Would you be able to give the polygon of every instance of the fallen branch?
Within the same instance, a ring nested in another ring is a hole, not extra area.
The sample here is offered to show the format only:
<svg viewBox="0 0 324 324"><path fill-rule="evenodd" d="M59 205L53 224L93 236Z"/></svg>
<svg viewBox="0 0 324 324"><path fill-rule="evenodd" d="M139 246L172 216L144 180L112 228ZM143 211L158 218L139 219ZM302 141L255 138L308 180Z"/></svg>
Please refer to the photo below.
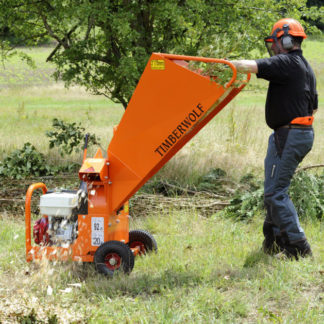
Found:
<svg viewBox="0 0 324 324"><path fill-rule="evenodd" d="M317 168L324 167L324 164L320 164L316 165L313 165L300 168L296 170L296 174L297 173L301 171L307 170L308 169Z"/></svg>
<svg viewBox="0 0 324 324"><path fill-rule="evenodd" d="M205 191L197 191L190 189L185 188L168 183L169 182L162 181L161 183L164 185L169 186L169 187L181 190L181 191L193 194L205 194L209 196L220 198L226 198L225 196L212 193L213 192Z"/></svg>
<svg viewBox="0 0 324 324"><path fill-rule="evenodd" d="M215 201L215 199L210 197L206 197L196 195L191 197L166 197L162 195L146 194L138 194L133 197L130 202L131 206L131 212L134 217L147 214L159 214L162 212L171 208L180 209L193 209L210 214L222 209L230 204L228 201Z"/></svg>

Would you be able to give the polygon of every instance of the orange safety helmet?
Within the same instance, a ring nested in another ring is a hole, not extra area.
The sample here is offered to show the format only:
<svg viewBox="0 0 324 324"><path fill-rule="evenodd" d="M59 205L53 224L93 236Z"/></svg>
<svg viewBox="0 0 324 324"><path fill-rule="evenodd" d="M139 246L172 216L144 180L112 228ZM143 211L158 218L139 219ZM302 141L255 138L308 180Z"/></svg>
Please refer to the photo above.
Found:
<svg viewBox="0 0 324 324"><path fill-rule="evenodd" d="M285 50L291 50L294 45L291 37L300 37L304 39L307 37L301 24L297 20L290 18L283 18L278 21L274 24L271 32L271 36L266 37L264 40L270 56L274 54L272 46L274 42L278 48L278 39L281 38L281 42L282 46Z"/></svg>
<svg viewBox="0 0 324 324"><path fill-rule="evenodd" d="M302 26L297 20L290 18L283 18L276 22L273 26L271 33L272 36L276 30L278 30L276 35L278 39L279 38L284 34L284 30L283 29L284 25L288 25L289 27L288 34L295 37L301 37L305 39L307 37Z"/></svg>

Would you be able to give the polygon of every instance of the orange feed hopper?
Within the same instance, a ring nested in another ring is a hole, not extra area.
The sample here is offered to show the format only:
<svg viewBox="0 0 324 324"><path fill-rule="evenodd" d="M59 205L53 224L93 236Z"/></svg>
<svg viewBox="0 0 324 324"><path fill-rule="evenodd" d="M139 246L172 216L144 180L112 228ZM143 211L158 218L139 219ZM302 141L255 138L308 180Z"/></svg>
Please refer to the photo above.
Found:
<svg viewBox="0 0 324 324"><path fill-rule="evenodd" d="M154 53L150 58L128 106L108 147L109 171L111 183L111 211L116 210L127 200L150 178L231 100L238 94L250 78L242 82L238 82L234 65L225 60L203 58L177 55ZM187 61L199 61L209 63L227 64L233 71L233 76L224 87L210 78L188 69Z"/></svg>

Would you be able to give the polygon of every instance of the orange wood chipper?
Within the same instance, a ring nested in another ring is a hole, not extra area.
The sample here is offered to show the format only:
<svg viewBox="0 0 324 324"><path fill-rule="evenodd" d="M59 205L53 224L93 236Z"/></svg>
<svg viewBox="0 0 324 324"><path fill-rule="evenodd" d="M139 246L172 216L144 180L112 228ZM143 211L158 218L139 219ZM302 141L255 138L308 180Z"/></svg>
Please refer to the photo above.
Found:
<svg viewBox="0 0 324 324"><path fill-rule="evenodd" d="M129 274L134 265L134 256L157 250L157 243L151 234L143 230L129 230L129 208L128 201L146 181L150 178L205 125L240 92L250 79L249 73L244 81L239 81L234 65L226 60L166 54L153 53L148 62L126 110L119 124L114 130L114 134L107 150L107 159L99 149L93 158L84 158L83 164L79 172L81 183L79 190L70 190L48 191L46 185L42 183L32 184L27 191L25 204L26 236L26 255L27 261L46 257L51 260L71 260L85 262L94 262L97 271L110 276L119 269ZM188 69L189 61L224 64L232 70L232 76L224 86L220 84L217 77L209 77L197 70ZM41 189L40 204L41 219L37 221L33 229L33 244L31 230L31 198L35 189Z"/></svg>

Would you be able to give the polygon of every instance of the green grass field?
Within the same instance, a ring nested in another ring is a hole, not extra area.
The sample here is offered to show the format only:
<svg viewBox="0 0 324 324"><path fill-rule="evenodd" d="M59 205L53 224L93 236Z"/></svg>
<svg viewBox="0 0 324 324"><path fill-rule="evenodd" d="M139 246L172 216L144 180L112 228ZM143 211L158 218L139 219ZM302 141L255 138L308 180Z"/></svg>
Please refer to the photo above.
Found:
<svg viewBox="0 0 324 324"><path fill-rule="evenodd" d="M297 262L268 257L261 252L263 215L256 215L250 222L236 222L216 214L208 217L194 210L187 211L169 208L163 211L160 215L152 214L132 220L131 228L149 230L156 238L159 250L157 254L136 258L134 271L128 276L121 274L109 280L97 274L91 265L72 263L26 263L23 210L13 215L9 212L0 213L0 323L324 323L324 248L323 222L308 221L302 224L313 249L315 259L304 259ZM60 157L48 149L48 140L43 133L51 127L51 120L55 117L70 122L80 122L89 132L94 133L102 139L102 146L106 148L112 135L112 126L118 124L124 109L102 97L92 96L79 87L67 89L49 79L54 67L44 63L50 49L45 47L29 50L39 68L32 70L15 58L0 69L0 161L15 148L21 148L28 140L51 159L60 161ZM160 171L158 176L184 183L192 181L212 167L223 168L234 181L249 171L261 177L268 135L272 131L266 127L264 120L264 104L266 93L266 83L258 80L253 76L250 86L243 92L220 113ZM323 41L307 40L305 46L305 55L311 63L317 76L320 104L314 127L316 133L314 147L302 165L323 164L323 150L324 84ZM81 154L70 157L75 161L81 161ZM256 84L261 88L256 91L252 86Z"/></svg>

